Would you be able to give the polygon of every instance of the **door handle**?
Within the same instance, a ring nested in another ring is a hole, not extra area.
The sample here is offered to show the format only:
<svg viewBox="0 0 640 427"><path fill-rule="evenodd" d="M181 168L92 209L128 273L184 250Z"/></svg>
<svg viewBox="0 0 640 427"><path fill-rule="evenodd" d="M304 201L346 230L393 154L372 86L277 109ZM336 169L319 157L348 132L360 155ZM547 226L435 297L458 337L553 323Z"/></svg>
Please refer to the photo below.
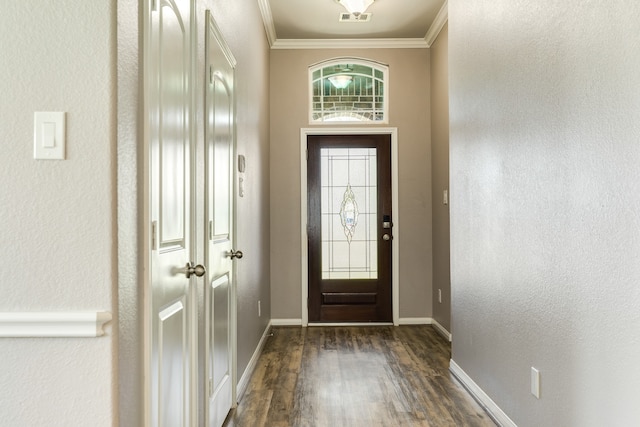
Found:
<svg viewBox="0 0 640 427"><path fill-rule="evenodd" d="M389 234L386 233L382 236L383 240L388 241L392 238L391 237Z"/></svg>
<svg viewBox="0 0 640 427"><path fill-rule="evenodd" d="M232 259L237 258L237 259L241 259L243 256L243 252L239 250L235 251L233 249L226 253L226 256Z"/></svg>
<svg viewBox="0 0 640 427"><path fill-rule="evenodd" d="M184 268L174 268L173 270L174 274L185 274L186 277L189 278L193 275L200 277L204 275L206 271L206 269L203 265L199 264L194 266L192 262L188 262Z"/></svg>

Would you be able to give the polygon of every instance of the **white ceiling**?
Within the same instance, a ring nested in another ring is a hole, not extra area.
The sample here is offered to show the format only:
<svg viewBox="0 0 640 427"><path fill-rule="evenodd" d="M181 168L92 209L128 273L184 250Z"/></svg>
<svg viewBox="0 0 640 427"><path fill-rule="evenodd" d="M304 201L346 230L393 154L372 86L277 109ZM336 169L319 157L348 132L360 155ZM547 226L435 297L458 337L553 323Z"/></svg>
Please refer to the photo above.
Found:
<svg viewBox="0 0 640 427"><path fill-rule="evenodd" d="M365 11L372 14L369 22L339 22L339 16L347 10L335 0L258 0L271 46L275 48L316 47L337 47L349 45L355 47L394 47L429 47L447 18L447 0L377 0Z"/></svg>

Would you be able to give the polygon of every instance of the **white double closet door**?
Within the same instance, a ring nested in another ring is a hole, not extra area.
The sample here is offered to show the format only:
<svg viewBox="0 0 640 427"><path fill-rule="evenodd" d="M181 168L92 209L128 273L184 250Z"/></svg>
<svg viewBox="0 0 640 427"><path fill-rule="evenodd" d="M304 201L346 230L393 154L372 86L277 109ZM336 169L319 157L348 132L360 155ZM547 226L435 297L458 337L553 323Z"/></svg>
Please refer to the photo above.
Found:
<svg viewBox="0 0 640 427"><path fill-rule="evenodd" d="M234 210L233 167L235 131L234 100L234 59L221 37L211 16L195 17L193 0L150 0L145 4L144 23L144 44L145 196L145 213L148 219L145 321L146 425L167 427L194 426L198 423L198 408L203 409L208 426L220 426L234 403L235 294L233 268ZM197 79L196 19L204 19L206 31L205 76ZM203 153L196 153L197 100L204 98L205 139ZM206 375L204 396L198 393L198 375ZM205 155L204 171L196 171L196 155ZM204 316L204 334L198 334L198 318ZM204 215L196 215L195 206L204 206ZM204 354L205 366L198 366L199 353ZM204 242L204 250L197 250L196 242ZM199 304L198 295L204 295L205 303ZM204 185L196 185L196 179L205 179ZM204 254L202 261L193 259L198 254ZM198 307L204 307L205 313L198 313ZM204 286L204 292L198 292L198 286Z"/></svg>

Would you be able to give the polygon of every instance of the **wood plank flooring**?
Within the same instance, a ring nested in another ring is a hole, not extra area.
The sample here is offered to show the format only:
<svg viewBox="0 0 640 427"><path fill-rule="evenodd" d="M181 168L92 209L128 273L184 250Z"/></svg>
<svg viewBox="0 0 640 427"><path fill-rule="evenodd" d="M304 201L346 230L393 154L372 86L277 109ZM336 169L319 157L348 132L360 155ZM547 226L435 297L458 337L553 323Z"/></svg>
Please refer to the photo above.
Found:
<svg viewBox="0 0 640 427"><path fill-rule="evenodd" d="M420 426L436 427L465 426L473 427L496 426L492 420L464 389L449 373L450 345L429 325L416 326L310 327L273 327L245 394L238 406L229 416L225 423L225 427L359 427Z"/></svg>

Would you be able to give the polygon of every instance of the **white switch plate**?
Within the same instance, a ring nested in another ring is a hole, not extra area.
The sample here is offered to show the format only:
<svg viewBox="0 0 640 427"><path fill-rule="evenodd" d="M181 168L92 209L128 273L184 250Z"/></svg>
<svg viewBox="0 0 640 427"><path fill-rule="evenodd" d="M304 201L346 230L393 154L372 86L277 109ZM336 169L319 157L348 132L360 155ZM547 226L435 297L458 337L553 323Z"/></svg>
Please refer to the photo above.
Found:
<svg viewBox="0 0 640 427"><path fill-rule="evenodd" d="M531 392L535 397L539 399L540 397L540 371L533 367L531 367Z"/></svg>
<svg viewBox="0 0 640 427"><path fill-rule="evenodd" d="M58 160L65 159L65 141L66 133L65 112L34 112L34 159Z"/></svg>

